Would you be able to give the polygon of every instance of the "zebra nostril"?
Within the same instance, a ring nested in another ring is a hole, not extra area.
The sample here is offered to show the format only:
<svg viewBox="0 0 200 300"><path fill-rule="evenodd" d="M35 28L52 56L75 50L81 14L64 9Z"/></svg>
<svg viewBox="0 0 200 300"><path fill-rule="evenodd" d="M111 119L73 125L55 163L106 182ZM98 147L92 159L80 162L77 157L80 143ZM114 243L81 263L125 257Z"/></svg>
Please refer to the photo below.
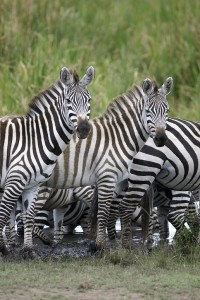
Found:
<svg viewBox="0 0 200 300"><path fill-rule="evenodd" d="M155 145L158 147L163 147L166 143L167 139L168 139L166 134L162 134L164 135L155 136L154 141Z"/></svg>
<svg viewBox="0 0 200 300"><path fill-rule="evenodd" d="M80 121L77 127L77 136L81 139L85 139L88 135L90 131L91 126L89 122L87 121L89 120L82 120L84 121Z"/></svg>

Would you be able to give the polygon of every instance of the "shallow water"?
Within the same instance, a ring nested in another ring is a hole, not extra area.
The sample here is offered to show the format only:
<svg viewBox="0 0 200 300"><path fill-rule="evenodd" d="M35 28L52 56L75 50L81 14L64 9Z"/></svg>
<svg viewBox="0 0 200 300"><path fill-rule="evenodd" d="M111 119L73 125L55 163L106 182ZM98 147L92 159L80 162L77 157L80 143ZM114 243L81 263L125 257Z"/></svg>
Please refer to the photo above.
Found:
<svg viewBox="0 0 200 300"><path fill-rule="evenodd" d="M174 227L170 222L169 224L169 233L170 231L169 239L169 243L171 243L175 234L176 231ZM118 219L116 223L116 232L120 232L121 230L120 220ZM82 226L77 226L75 230L76 233L83 233L83 231L81 227ZM159 239L159 234L155 233L154 236L155 240L158 241ZM133 240L137 241L139 239L138 235L134 235L136 236L133 236Z"/></svg>

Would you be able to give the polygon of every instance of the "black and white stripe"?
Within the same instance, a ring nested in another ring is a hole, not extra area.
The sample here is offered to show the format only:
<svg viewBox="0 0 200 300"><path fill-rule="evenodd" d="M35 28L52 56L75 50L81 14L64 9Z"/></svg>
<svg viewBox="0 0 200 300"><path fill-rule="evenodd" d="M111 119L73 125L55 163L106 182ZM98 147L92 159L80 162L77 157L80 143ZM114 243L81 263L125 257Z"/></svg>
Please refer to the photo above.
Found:
<svg viewBox="0 0 200 300"><path fill-rule="evenodd" d="M34 222L34 231L35 235L41 239L44 243L48 244L52 244L52 243L56 244L61 241L64 233L72 233L76 227L80 225L82 229L84 234L88 234L90 227L88 223L90 222L90 215L89 217L90 209L90 204L85 202L86 201L78 200L71 203L66 204L66 206L55 209L57 212L53 214L53 210L42 210L38 211L35 217ZM22 218L22 214L21 207L16 210L16 220L17 232L19 236L24 236L24 230ZM52 240L43 232L43 228L45 227L55 228L54 223L60 229L60 233L56 232L54 234L54 239ZM59 198L59 189L58 193L53 196L55 200L59 200L55 197L58 196ZM12 234L10 237L10 230L9 232L9 239L10 243L12 239ZM69 190L61 190L66 192ZM59 211L61 215L59 217Z"/></svg>
<svg viewBox="0 0 200 300"><path fill-rule="evenodd" d="M41 187L39 192L37 202L37 209L40 204L41 210L38 210L35 219L34 229L33 232L39 236L43 241L48 242L48 237L39 229L46 224L53 224L54 230L54 244L56 244L62 240L64 232L63 226L71 225L73 226L79 223L81 224L85 233L89 234L91 230L91 226L90 209L93 199L95 196L95 186L84 186L86 187L81 187L66 189L54 189L43 187ZM43 198L46 202L43 207ZM53 217L51 216L53 211Z"/></svg>
<svg viewBox="0 0 200 300"><path fill-rule="evenodd" d="M94 79L94 71L93 67L89 67L83 78L79 80L78 75L64 67L60 73L60 80L43 92L39 94L33 99L28 112L26 116L9 117L3 118L0 122L0 187L4 190L0 206L0 251L5 254L7 253L2 233L15 204L20 196L22 196L23 207L24 211L24 223L25 227L24 238L24 248L34 254L32 250L32 231L35 201L40 184L48 180L55 166L58 156L64 151L72 136L75 131L80 139L84 138L88 135L90 128L88 120L90 112L90 95L87 89L87 85Z"/></svg>
<svg viewBox="0 0 200 300"><path fill-rule="evenodd" d="M163 146L166 140L165 128L166 124L168 109L168 104L166 96L171 90L172 86L172 78L167 78L163 85L159 89L155 83L148 79L144 81L142 86L135 86L126 93L118 97L109 105L105 114L100 117L94 119L90 122L91 126L91 130L88 136L85 140L79 140L74 136L63 154L60 155L53 173L49 180L46 184L48 187L62 189L81 186L96 185L98 190L98 227L96 244L99 249L105 248L106 234L106 226L109 214L110 203L114 195L114 191L119 192L123 186L122 182L128 177L129 169L134 155L139 151L146 141L150 134L158 146Z"/></svg>
<svg viewBox="0 0 200 300"><path fill-rule="evenodd" d="M129 188L123 200L120 205L121 218L124 228L124 245L130 241L130 229L128 229L131 216L135 208L139 203L146 191L155 179L162 187L173 190L180 191L193 191L200 188L200 123L173 118L169 118L167 122L167 132L168 139L164 147L156 148L152 138L149 138L147 142L142 149L133 159L133 163L131 167L129 181Z"/></svg>

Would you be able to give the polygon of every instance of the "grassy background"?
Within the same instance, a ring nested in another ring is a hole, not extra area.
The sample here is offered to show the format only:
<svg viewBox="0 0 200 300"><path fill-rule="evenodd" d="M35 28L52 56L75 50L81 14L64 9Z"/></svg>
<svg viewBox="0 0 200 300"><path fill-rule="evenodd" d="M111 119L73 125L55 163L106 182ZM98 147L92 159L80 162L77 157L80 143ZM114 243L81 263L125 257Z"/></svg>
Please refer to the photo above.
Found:
<svg viewBox="0 0 200 300"><path fill-rule="evenodd" d="M35 95L58 79L60 70L64 66L75 68L81 77L88 66L94 65L96 73L95 82L89 87L93 97L92 108L92 116L98 116L104 112L108 104L113 98L127 90L134 83L138 84L147 77L156 79L161 85L167 76L171 76L175 79L173 92L169 97L171 115L194 120L200 120L200 107L199 103L200 85L200 28L199 24L200 6L200 0L170 0L166 1L154 0L145 0L141 1L133 0L101 0L97 1L87 0L58 0L54 1L42 0L1 0L0 7L0 114L25 113L29 102Z"/></svg>
<svg viewBox="0 0 200 300"><path fill-rule="evenodd" d="M156 79L161 85L168 75L174 78L174 91L169 95L170 115L195 120L200 120L200 30L199 22L200 10L200 0L170 0L166 1L158 0L55 0L0 0L0 114L25 113L29 102L35 95L58 79L60 70L64 66L75 69L82 76L90 65L94 66L96 73L95 81L89 88L93 97L92 108L92 117L97 116L103 113L111 100L131 87L133 83L138 84L147 77ZM56 291L54 296L49 295L53 288L62 289L66 288L66 298L70 285L74 290L76 295L79 290L99 289L104 290L115 289L119 287L125 287L128 292L136 291L145 295L147 299L179 299L183 296L192 299L199 299L199 256L189 263L184 260L176 260L178 253L171 257L161 253L160 257L143 258L132 258L115 255L108 260L78 260L66 261L62 263L36 264L32 262L21 264L0 262L0 275L1 299L13 299L14 292L19 291L19 299L30 299L29 288L33 288L37 296L31 295L35 299L62 299ZM113 299L130 299L130 295L123 297L115 294ZM10 298L6 296L5 291L10 292ZM46 295L41 295L39 291L45 291ZM66 299L78 299L74 296Z"/></svg>
<svg viewBox="0 0 200 300"><path fill-rule="evenodd" d="M121 252L116 251L107 255L103 259L93 258L78 259L66 258L57 261L49 260L45 262L28 261L18 262L1 262L0 267L0 296L1 300L15 299L16 300L25 300L29 299L33 300L58 300L63 299L74 300L85 299L89 300L97 299L101 300L105 299L128 300L132 299L167 300L167 299L176 300L183 299L200 300L200 282L199 269L200 265L199 254L199 250L192 252L186 256L181 255L179 250L170 252L166 249L154 251L151 256L146 255L142 255L136 252L128 253L127 251Z"/></svg>

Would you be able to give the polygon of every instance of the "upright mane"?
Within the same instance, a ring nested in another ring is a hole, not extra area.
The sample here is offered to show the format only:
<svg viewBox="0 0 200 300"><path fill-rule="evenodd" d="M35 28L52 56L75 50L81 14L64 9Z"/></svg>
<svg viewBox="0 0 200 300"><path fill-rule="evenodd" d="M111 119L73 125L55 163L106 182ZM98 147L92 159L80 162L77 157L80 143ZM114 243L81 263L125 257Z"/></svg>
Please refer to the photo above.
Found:
<svg viewBox="0 0 200 300"><path fill-rule="evenodd" d="M131 88L125 93L115 98L108 106L105 115L111 115L117 111L118 112L122 114L126 112L121 108L124 107L125 107L131 110L133 109L138 102L143 96L142 90L141 86L135 85Z"/></svg>
<svg viewBox="0 0 200 300"><path fill-rule="evenodd" d="M29 109L28 114L30 115L35 114L35 112L41 111L41 109L46 107L46 106L50 104L57 99L58 99L58 92L54 92L59 89L60 90L60 94L64 89L64 86L62 82L59 80L57 82L53 84L49 87L43 91L38 94L39 95L34 96L28 106L29 106ZM76 85L79 81L79 77L76 71L74 70L70 70L70 72L73 76L73 81Z"/></svg>
<svg viewBox="0 0 200 300"><path fill-rule="evenodd" d="M154 93L158 92L159 86L158 88L158 83L154 80L152 80L152 82L154 86Z"/></svg>

